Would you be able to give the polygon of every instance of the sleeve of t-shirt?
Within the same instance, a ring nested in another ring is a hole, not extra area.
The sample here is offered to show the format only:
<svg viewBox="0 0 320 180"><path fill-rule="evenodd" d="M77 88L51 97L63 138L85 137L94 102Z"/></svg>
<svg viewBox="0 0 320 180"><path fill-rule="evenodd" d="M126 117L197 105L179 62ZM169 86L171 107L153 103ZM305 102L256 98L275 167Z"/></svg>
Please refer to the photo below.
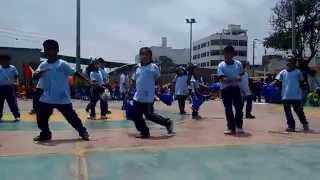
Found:
<svg viewBox="0 0 320 180"><path fill-rule="evenodd" d="M37 68L36 71L40 71L43 70L44 63L43 62L41 63L40 64Z"/></svg>
<svg viewBox="0 0 320 180"><path fill-rule="evenodd" d="M283 72L285 71L281 71L276 77L276 80L283 81Z"/></svg>
<svg viewBox="0 0 320 180"><path fill-rule="evenodd" d="M217 72L218 76L224 76L225 74L224 75L223 69L221 64L219 64L218 67Z"/></svg>
<svg viewBox="0 0 320 180"><path fill-rule="evenodd" d="M239 70L240 74L238 75L240 75L244 72L242 64L239 62L238 67L239 65Z"/></svg>
<svg viewBox="0 0 320 180"><path fill-rule="evenodd" d="M69 76L74 74L75 72L75 70L69 65L65 63L63 63L62 66L63 71L65 75Z"/></svg>
<svg viewBox="0 0 320 180"><path fill-rule="evenodd" d="M300 81L304 81L305 80L302 72L301 71L297 71L299 72L299 79Z"/></svg>
<svg viewBox="0 0 320 180"><path fill-rule="evenodd" d="M93 81L97 81L97 77L96 79L94 72L91 72L90 75L90 80Z"/></svg>
<svg viewBox="0 0 320 180"><path fill-rule="evenodd" d="M14 76L18 76L19 74L16 68L17 67L13 67L13 74Z"/></svg>
<svg viewBox="0 0 320 180"><path fill-rule="evenodd" d="M155 79L159 79L160 77L160 71L158 66L156 65L154 65L155 71L154 70L154 75Z"/></svg>
<svg viewBox="0 0 320 180"><path fill-rule="evenodd" d="M135 81L136 79L136 72L134 72L131 77L131 80Z"/></svg>

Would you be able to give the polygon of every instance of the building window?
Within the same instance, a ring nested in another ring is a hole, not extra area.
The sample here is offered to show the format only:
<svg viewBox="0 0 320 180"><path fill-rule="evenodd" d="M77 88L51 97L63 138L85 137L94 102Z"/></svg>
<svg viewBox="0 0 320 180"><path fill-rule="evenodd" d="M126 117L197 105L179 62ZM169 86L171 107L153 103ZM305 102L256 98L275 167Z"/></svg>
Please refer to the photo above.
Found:
<svg viewBox="0 0 320 180"><path fill-rule="evenodd" d="M211 66L217 66L224 60L211 60L210 63Z"/></svg>
<svg viewBox="0 0 320 180"><path fill-rule="evenodd" d="M223 55L222 51L218 50L211 50L210 53L211 56Z"/></svg>
<svg viewBox="0 0 320 180"><path fill-rule="evenodd" d="M217 39L215 40L211 40L211 46L223 45L226 46L224 45L240 46L247 46L247 41L245 40L237 40L223 39L219 40L221 39Z"/></svg>
<svg viewBox="0 0 320 180"><path fill-rule="evenodd" d="M246 58L247 54L247 51L236 51L237 56L245 56Z"/></svg>
<svg viewBox="0 0 320 180"><path fill-rule="evenodd" d="M208 50L207 54L208 58L210 56L210 52Z"/></svg>

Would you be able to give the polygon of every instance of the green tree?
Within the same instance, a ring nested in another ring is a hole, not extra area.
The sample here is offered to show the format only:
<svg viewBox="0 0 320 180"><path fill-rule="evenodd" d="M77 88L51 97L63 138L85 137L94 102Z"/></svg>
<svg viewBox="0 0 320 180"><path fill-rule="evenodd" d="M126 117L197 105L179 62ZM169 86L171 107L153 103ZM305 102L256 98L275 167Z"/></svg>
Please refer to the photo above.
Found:
<svg viewBox="0 0 320 180"><path fill-rule="evenodd" d="M292 34L291 36L292 27L295 28L296 36L296 52L293 52L296 57L302 59L307 49L311 51L306 58L306 65L314 58L318 51L320 47L320 4L319 0L283 0L279 0L275 6L272 10L273 12L271 20L271 24L273 28L274 32L266 38L264 43L265 47L272 48L279 50L287 50L291 49ZM292 26L292 2L295 1L295 22L294 26Z"/></svg>

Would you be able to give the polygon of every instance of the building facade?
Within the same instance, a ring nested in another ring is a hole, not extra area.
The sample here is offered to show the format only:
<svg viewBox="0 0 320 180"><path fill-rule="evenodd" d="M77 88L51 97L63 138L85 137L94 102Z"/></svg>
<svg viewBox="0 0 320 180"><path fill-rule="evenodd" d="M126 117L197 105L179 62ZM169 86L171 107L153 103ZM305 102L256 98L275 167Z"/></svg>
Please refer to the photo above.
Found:
<svg viewBox="0 0 320 180"><path fill-rule="evenodd" d="M224 60L223 50L226 46L231 45L235 48L237 55L236 59L243 61L247 61L248 38L247 34L247 30L241 29L241 25L228 25L228 28L223 30L222 32L216 33L206 37L194 42L193 45L192 62L199 65L199 67L212 69L216 70L219 63Z"/></svg>
<svg viewBox="0 0 320 180"><path fill-rule="evenodd" d="M171 47L167 47L167 40L164 36L161 40L162 43L161 46L152 46L150 47L153 53L153 60L157 62L158 62L161 56L165 56L169 58L173 61L174 64L181 65L188 64L190 57L189 52L190 52L189 48L181 49L175 49ZM135 62L138 63L139 63L139 56L138 54L135 58Z"/></svg>

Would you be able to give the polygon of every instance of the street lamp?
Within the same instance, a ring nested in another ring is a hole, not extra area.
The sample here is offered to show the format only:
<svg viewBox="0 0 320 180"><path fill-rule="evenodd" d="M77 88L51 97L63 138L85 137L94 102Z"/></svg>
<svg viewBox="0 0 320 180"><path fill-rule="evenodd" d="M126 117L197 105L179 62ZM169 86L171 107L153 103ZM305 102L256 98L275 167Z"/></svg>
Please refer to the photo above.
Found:
<svg viewBox="0 0 320 180"><path fill-rule="evenodd" d="M81 37L80 26L80 9L81 11L80 4L80 0L77 0L77 4L76 17L76 71L79 72L81 71L80 61L81 53L81 41L80 43L81 38L80 35Z"/></svg>
<svg viewBox="0 0 320 180"><path fill-rule="evenodd" d="M192 48L193 50L192 45L192 27L194 23L197 23L195 19L193 18L189 19L186 19L186 23L190 24L190 63L192 63Z"/></svg>
<svg viewBox="0 0 320 180"><path fill-rule="evenodd" d="M292 53L295 57L296 53L296 40L295 25L296 21L295 17L296 19L295 10L295 0L292 0L291 4L292 12L292 23L291 21L292 25Z"/></svg>
<svg viewBox="0 0 320 180"><path fill-rule="evenodd" d="M257 38L253 40L253 63L252 61L253 69L253 76L255 76L255 68L254 70L255 66L255 54L256 42L264 43L263 42L263 41L259 39L257 39Z"/></svg>

